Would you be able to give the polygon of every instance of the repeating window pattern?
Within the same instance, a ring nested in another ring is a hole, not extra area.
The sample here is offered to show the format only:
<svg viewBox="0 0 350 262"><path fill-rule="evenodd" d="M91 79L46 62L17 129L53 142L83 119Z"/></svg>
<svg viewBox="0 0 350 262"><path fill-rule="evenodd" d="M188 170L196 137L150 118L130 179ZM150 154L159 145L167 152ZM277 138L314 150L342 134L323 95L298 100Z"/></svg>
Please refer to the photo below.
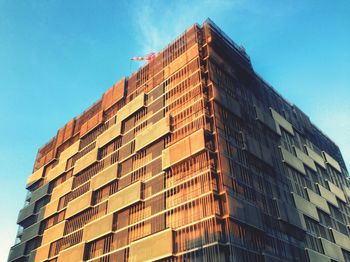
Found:
<svg viewBox="0 0 350 262"><path fill-rule="evenodd" d="M40 230L41 234L47 229L51 227L64 220L65 216L65 210L60 211L62 212L57 213L43 221L41 224L41 228Z"/></svg>
<svg viewBox="0 0 350 262"><path fill-rule="evenodd" d="M148 243L154 237L165 236L174 244L164 257L149 258L164 261L265 261L277 257L284 261L307 261L306 248L325 254L322 241L327 240L337 244L332 229L349 236L350 198L341 192L345 185L350 186L338 148L314 127L300 110L288 103L253 71L247 55L210 21L201 26L194 25L130 77L118 82L87 110L60 129L55 137L39 150L34 167L40 174L39 179L27 186L30 192L19 218L21 228L18 239L26 239L26 232L38 230L40 234L25 241L24 256L28 257L31 251L40 246L42 235L63 229L59 237L49 243L49 253L44 261L57 261L57 257L67 255L63 251L72 247L77 248L77 260L101 261L128 261L135 256L133 246L139 243ZM314 162L316 167L301 161L305 172L289 162L281 162L280 146L298 160L298 149L308 157L310 148L323 159L326 151L339 163L340 169L335 164ZM162 120L170 120L166 130L155 130L143 148L139 148L138 139L147 139L140 134ZM308 201L319 221L297 211L297 205L292 197L296 194ZM309 189L323 199L319 186L323 186L332 197L324 201L330 210L322 209L310 200ZM178 142L194 133L202 129L204 144L193 142L185 148L177 148ZM98 223L109 219L111 225L104 224L87 234L92 221ZM281 115L282 124L274 120L270 107ZM91 196L86 207L75 199ZM98 137L102 134L109 142L100 147ZM82 169L74 170L78 161L86 166ZM116 135L111 128L116 125L122 129ZM343 257L348 260L350 253L342 249ZM92 160L90 152L97 150L97 158ZM75 208L74 215L68 216L70 208ZM285 127L290 123L295 134ZM90 239L84 239L91 233L97 233ZM63 158L66 149L69 155L68 159ZM114 174L108 169L113 164ZM177 159L175 153L185 156ZM47 230L56 225L55 230Z"/></svg>
<svg viewBox="0 0 350 262"><path fill-rule="evenodd" d="M78 197L82 195L88 191L90 187L90 182L88 182L86 183L80 187L74 190L63 196L59 199L58 208L58 210L60 210L65 207L66 207L69 202Z"/></svg>
<svg viewBox="0 0 350 262"><path fill-rule="evenodd" d="M94 241L88 245L86 250L87 250L85 259L91 259L100 256L113 250L118 246L118 243L116 234L111 234Z"/></svg>
<svg viewBox="0 0 350 262"><path fill-rule="evenodd" d="M95 191L94 190L92 202L94 205L99 203L107 199L108 199L108 197L116 192L117 192L118 186L118 181L116 180L105 186Z"/></svg>
<svg viewBox="0 0 350 262"><path fill-rule="evenodd" d="M109 155L105 158L98 162L85 169L75 176L73 182L73 189L76 188L89 180L95 175L99 172L111 165L117 162L118 158L118 151L114 153Z"/></svg>
<svg viewBox="0 0 350 262"><path fill-rule="evenodd" d="M95 140L97 137L99 135L106 131L110 126L116 123L116 117L112 117L105 123L99 126L91 132L89 133L80 140L79 148L82 149L84 148Z"/></svg>
<svg viewBox="0 0 350 262"><path fill-rule="evenodd" d="M92 143L83 149L78 153L67 160L66 166L66 170L67 170L74 166L75 162L82 157L91 151L96 147L96 142L94 142Z"/></svg>
<svg viewBox="0 0 350 262"><path fill-rule="evenodd" d="M83 230L81 230L76 232L62 238L50 244L49 257L51 257L55 256L61 251L77 244L82 241Z"/></svg>
<svg viewBox="0 0 350 262"><path fill-rule="evenodd" d="M224 232L224 223L214 218L212 218L193 224L187 227L177 230L175 236L175 248L176 252L182 252L204 246L208 244L221 241L224 242L225 238Z"/></svg>
<svg viewBox="0 0 350 262"><path fill-rule="evenodd" d="M67 220L65 225L64 234L66 235L77 230L81 228L86 224L106 214L107 210L107 202L105 202L92 208L90 208L75 216Z"/></svg>

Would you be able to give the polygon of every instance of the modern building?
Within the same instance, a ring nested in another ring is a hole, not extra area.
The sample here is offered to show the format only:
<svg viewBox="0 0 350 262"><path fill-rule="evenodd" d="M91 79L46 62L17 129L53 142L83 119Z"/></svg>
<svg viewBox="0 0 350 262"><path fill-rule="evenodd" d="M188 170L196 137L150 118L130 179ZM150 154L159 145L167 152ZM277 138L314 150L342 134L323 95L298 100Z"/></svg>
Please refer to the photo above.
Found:
<svg viewBox="0 0 350 262"><path fill-rule="evenodd" d="M250 60L244 49L232 42L212 21L208 20L201 26L195 24L129 78L122 79L105 92L94 105L59 129L55 137L38 151L33 173L27 180L28 194L25 207L19 213L17 243L11 248L8 261L101 261L245 261L310 261L315 262L350 261L350 186L347 170L338 147L310 121L308 116L296 106L288 102L254 72Z"/></svg>

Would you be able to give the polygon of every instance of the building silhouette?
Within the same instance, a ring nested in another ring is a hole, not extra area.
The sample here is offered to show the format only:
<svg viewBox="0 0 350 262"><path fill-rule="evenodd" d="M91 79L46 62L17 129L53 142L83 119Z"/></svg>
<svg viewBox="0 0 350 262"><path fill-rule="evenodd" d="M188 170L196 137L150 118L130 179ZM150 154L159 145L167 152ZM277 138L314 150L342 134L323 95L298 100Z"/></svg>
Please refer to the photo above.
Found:
<svg viewBox="0 0 350 262"><path fill-rule="evenodd" d="M20 211L17 222L19 226L16 244L11 248L8 261L102 261L286 261L350 261L350 186L347 170L338 147L310 121L308 116L297 107L287 101L254 72L249 58L244 49L233 42L211 21L206 20L202 26L195 24L129 78L122 79L105 92L94 105L59 129L55 137L38 151L33 173L28 179L26 205Z"/></svg>

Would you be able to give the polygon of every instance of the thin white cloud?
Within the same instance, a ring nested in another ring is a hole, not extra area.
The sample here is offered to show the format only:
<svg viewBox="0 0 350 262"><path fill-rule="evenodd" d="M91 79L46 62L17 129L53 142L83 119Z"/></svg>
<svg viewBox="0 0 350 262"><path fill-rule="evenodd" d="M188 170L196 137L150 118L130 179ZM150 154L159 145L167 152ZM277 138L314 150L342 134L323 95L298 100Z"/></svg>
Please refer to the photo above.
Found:
<svg viewBox="0 0 350 262"><path fill-rule="evenodd" d="M134 16L135 28L137 33L135 37L141 47L141 51L146 54L153 51L158 52L160 51L177 36L186 30L190 26L195 23L201 23L208 17L221 17L231 10L238 8L242 8L244 0L228 1L178 1L169 3L164 1L144 1L138 10L137 14Z"/></svg>
<svg viewBox="0 0 350 262"><path fill-rule="evenodd" d="M249 20L250 26L256 27L255 23L259 23L268 13L270 17L288 17L300 6L296 4L275 4L276 8L272 8L260 1L254 0L195 0L189 1L179 0L175 1L147 0L137 6L131 14L130 19L133 23L135 34L135 40L140 47L140 55L152 52L159 52L170 42L194 23L202 23L206 18L210 18L219 25L223 24L227 26L227 21L232 22L232 26L241 27L247 16L257 17L257 20ZM246 23L244 26L250 27ZM247 36L248 39L253 36Z"/></svg>

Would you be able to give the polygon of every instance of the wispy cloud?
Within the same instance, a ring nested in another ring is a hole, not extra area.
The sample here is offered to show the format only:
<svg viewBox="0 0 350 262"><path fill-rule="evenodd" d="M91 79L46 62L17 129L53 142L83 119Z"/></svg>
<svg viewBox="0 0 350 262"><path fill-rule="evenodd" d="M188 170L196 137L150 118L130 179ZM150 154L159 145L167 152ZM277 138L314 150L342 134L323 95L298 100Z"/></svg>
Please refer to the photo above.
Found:
<svg viewBox="0 0 350 262"><path fill-rule="evenodd" d="M179 0L175 1L147 0L138 3L138 7L130 15L133 23L135 34L135 39L140 47L140 52L146 53L160 51L177 36L183 32L190 26L195 23L201 23L208 17L220 26L222 24L228 26L226 21L230 21L231 26L238 28L245 28L250 27L255 28L260 26L260 20L266 20L266 12L271 17L289 17L297 7L297 5L274 3L274 8L256 0L195 0L189 1ZM256 17L256 20L249 18L251 16Z"/></svg>
<svg viewBox="0 0 350 262"><path fill-rule="evenodd" d="M188 27L196 22L201 23L208 17L223 17L231 10L237 8L242 8L244 0L228 1L183 1L176 1L172 2L158 1L144 1L133 18L134 22L135 30L137 33L136 40L139 44L143 53L148 53L152 51L159 52L178 35L185 31Z"/></svg>

